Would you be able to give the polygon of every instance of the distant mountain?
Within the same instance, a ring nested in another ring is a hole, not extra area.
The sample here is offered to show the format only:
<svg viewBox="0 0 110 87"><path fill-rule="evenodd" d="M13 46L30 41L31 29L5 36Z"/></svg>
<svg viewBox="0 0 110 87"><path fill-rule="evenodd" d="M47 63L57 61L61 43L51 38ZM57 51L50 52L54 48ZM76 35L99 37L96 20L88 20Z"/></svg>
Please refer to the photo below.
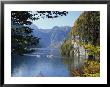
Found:
<svg viewBox="0 0 110 87"><path fill-rule="evenodd" d="M33 24L28 27L31 27L33 30L33 35L39 37L40 39L40 44L39 42L40 47L55 47L55 48L60 46L63 42L67 36L71 29L71 27L67 26L61 26L63 27L56 26L51 29L40 29L35 25Z"/></svg>

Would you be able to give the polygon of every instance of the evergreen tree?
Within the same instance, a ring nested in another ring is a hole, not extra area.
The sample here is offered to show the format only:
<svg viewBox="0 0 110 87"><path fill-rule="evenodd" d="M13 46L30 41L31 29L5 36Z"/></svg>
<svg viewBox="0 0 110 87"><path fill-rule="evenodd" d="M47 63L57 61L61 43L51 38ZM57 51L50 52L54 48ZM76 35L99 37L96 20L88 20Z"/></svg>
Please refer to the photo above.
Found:
<svg viewBox="0 0 110 87"><path fill-rule="evenodd" d="M37 46L39 42L40 37L39 39L39 37L34 37L32 34L33 30L25 25L31 25L32 23L32 21L37 20L41 18L45 19L46 18L56 18L60 16L65 16L69 13L66 11L34 11L36 12L28 11L12 11L11 14L11 40L12 38L11 43L12 43L11 46L11 52L14 54L22 54L31 52L34 50L30 50L30 47L33 46Z"/></svg>

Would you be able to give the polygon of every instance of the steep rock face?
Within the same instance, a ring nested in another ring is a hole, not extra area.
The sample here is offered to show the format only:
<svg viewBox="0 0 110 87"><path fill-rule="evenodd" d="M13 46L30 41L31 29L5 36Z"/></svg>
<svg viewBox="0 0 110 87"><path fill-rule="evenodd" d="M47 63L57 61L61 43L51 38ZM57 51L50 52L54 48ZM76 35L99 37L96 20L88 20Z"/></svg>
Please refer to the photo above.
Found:
<svg viewBox="0 0 110 87"><path fill-rule="evenodd" d="M33 35L39 37L40 39L39 47L56 47L54 48L60 47L60 46L64 40L68 35L69 31L70 33L71 27L67 26L64 26L60 27L56 26L51 29L40 29L35 25L33 24L30 26L33 30Z"/></svg>

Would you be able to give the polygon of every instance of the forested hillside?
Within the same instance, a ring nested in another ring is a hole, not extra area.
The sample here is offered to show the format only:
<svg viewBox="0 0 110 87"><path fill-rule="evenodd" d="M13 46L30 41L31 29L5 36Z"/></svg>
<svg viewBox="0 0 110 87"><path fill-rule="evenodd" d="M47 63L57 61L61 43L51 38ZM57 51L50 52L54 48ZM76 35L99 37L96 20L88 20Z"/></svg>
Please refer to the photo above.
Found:
<svg viewBox="0 0 110 87"><path fill-rule="evenodd" d="M73 76L84 76L84 77L88 76L93 77L100 76L100 12L98 11L88 11L86 12L87 11L83 12L75 22L74 25L71 30L69 34L67 39L64 42L61 47L61 52L62 56L68 56L68 58L71 57L74 59L75 52L77 53L77 57L79 58L80 61L81 56L84 55L85 59L85 60L82 66L75 68L73 68L73 70L71 72ZM83 52L82 50L83 48Z"/></svg>

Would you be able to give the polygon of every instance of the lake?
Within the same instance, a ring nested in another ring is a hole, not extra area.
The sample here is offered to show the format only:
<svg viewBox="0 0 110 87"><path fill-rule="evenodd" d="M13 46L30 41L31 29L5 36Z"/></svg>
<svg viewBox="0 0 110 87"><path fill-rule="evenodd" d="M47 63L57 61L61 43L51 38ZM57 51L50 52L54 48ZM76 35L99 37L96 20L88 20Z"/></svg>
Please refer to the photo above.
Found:
<svg viewBox="0 0 110 87"><path fill-rule="evenodd" d="M28 54L24 54L23 56L17 55L12 55L11 64L11 76L14 77L67 77L71 76L71 75L70 71L73 66L78 64L78 58L74 58L74 61L72 57L72 60L68 58L63 58L60 53L59 49L55 48L34 48L36 51L32 53Z"/></svg>

